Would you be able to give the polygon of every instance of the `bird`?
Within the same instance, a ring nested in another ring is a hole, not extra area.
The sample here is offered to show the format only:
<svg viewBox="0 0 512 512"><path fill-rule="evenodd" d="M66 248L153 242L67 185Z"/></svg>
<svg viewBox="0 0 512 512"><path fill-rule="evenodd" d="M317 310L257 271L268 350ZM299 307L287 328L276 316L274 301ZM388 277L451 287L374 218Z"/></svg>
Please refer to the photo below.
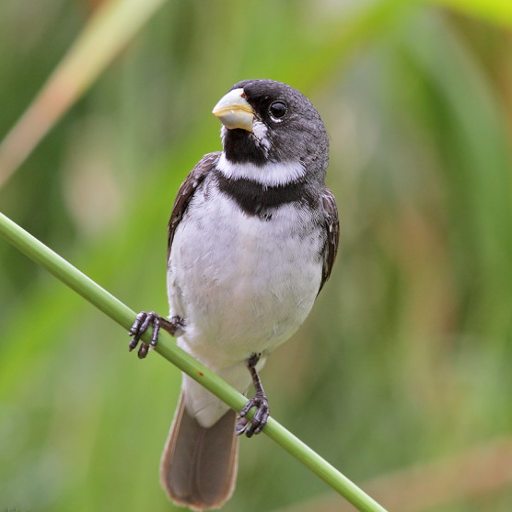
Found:
<svg viewBox="0 0 512 512"><path fill-rule="evenodd" d="M181 394L161 462L161 482L171 500L194 510L218 508L231 497L235 486L238 461L238 437L243 434L249 437L262 432L270 414L269 404L259 374L269 354L294 334L307 317L320 291L329 277L337 254L339 235L339 220L335 198L325 184L329 153L329 139L322 119L310 101L290 85L267 79L248 79L233 85L214 107L213 113L221 122L222 150L206 154L192 170L179 189L168 225L167 287L170 310L167 319L152 311L139 313L130 331L130 351L139 345L138 356L143 359L157 343L161 327L176 337L180 347L245 395L254 384L255 394L238 414L184 373ZM150 343L141 342L141 335L152 326L153 331ZM254 407L252 420L246 414Z"/></svg>

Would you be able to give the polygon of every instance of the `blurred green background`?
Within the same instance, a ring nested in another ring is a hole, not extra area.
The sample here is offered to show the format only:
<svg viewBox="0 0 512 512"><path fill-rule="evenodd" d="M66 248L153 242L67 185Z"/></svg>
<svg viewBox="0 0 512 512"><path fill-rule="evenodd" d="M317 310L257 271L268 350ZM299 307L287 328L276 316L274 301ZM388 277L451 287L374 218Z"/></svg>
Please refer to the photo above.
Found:
<svg viewBox="0 0 512 512"><path fill-rule="evenodd" d="M289 83L308 95L322 115L332 140L328 181L340 207L342 240L339 259L307 322L296 335L270 358L262 375L275 418L393 511L508 512L512 509L512 203L512 69L511 6L506 2L466 2L453 10L433 4L402 1L191 1L169 0L159 10L72 107L0 189L0 209L134 309L167 312L165 284L166 225L178 186L203 154L220 148L219 126L210 109L232 84L244 78L271 78ZM128 336L122 329L0 239L0 509L42 511L173 510L158 482L159 459L177 401L181 377L177 370L156 354L141 362L127 350ZM0 4L0 140L15 125L80 32L106 3L98 0L3 0ZM242 439L237 490L225 511L308 511L353 510L313 475L263 435L251 440ZM91 58L102 54L101 41Z"/></svg>

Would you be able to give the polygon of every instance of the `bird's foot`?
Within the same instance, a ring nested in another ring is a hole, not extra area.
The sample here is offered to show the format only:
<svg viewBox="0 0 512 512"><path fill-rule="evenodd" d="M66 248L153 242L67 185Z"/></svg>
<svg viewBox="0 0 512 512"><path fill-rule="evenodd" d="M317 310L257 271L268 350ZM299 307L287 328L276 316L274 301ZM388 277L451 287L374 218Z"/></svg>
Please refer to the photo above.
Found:
<svg viewBox="0 0 512 512"><path fill-rule="evenodd" d="M255 395L246 404L238 416L238 422L235 427L235 431L236 435L240 435L244 433L249 438L256 434L260 433L266 424L270 413L268 401L259 377L256 367L261 357L261 353L253 353L245 361L247 367L251 375L255 389ZM247 413L254 407L256 407L256 411L251 419L246 418Z"/></svg>
<svg viewBox="0 0 512 512"><path fill-rule="evenodd" d="M129 350L131 351L136 348L140 340L141 343L138 352L138 356L141 360L146 357L149 351L157 345L160 328L164 328L172 336L176 336L183 328L183 319L177 316L173 317L170 321L153 312L148 312L142 311L137 316L135 321L129 331L129 335L133 337L129 344ZM141 341L141 338L150 326L154 327L153 328L152 336L149 344Z"/></svg>
<svg viewBox="0 0 512 512"><path fill-rule="evenodd" d="M270 413L269 405L266 395L258 393L248 401L238 416L238 421L235 428L236 435L240 435L244 433L249 438L260 433L266 424ZM246 418L247 413L254 407L256 407L256 411L251 419Z"/></svg>

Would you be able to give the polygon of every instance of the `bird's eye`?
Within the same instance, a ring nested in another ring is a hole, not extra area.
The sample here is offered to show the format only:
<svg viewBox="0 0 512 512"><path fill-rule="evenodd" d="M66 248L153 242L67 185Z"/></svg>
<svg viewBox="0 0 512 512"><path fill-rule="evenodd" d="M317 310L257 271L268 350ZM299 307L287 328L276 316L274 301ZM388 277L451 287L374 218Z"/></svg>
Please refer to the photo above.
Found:
<svg viewBox="0 0 512 512"><path fill-rule="evenodd" d="M271 115L275 120L279 120L283 118L286 113L287 109L286 104L281 101L275 101L270 105L269 110L269 111Z"/></svg>

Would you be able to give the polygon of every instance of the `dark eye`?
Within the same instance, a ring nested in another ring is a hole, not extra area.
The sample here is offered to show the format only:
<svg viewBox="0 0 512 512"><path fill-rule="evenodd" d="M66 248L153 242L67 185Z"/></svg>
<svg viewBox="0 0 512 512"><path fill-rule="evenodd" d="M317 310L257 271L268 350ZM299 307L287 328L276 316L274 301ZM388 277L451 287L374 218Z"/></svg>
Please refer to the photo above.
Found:
<svg viewBox="0 0 512 512"><path fill-rule="evenodd" d="M286 113L287 109L286 104L281 101L275 101L270 105L269 109L271 116L277 120L283 118Z"/></svg>

